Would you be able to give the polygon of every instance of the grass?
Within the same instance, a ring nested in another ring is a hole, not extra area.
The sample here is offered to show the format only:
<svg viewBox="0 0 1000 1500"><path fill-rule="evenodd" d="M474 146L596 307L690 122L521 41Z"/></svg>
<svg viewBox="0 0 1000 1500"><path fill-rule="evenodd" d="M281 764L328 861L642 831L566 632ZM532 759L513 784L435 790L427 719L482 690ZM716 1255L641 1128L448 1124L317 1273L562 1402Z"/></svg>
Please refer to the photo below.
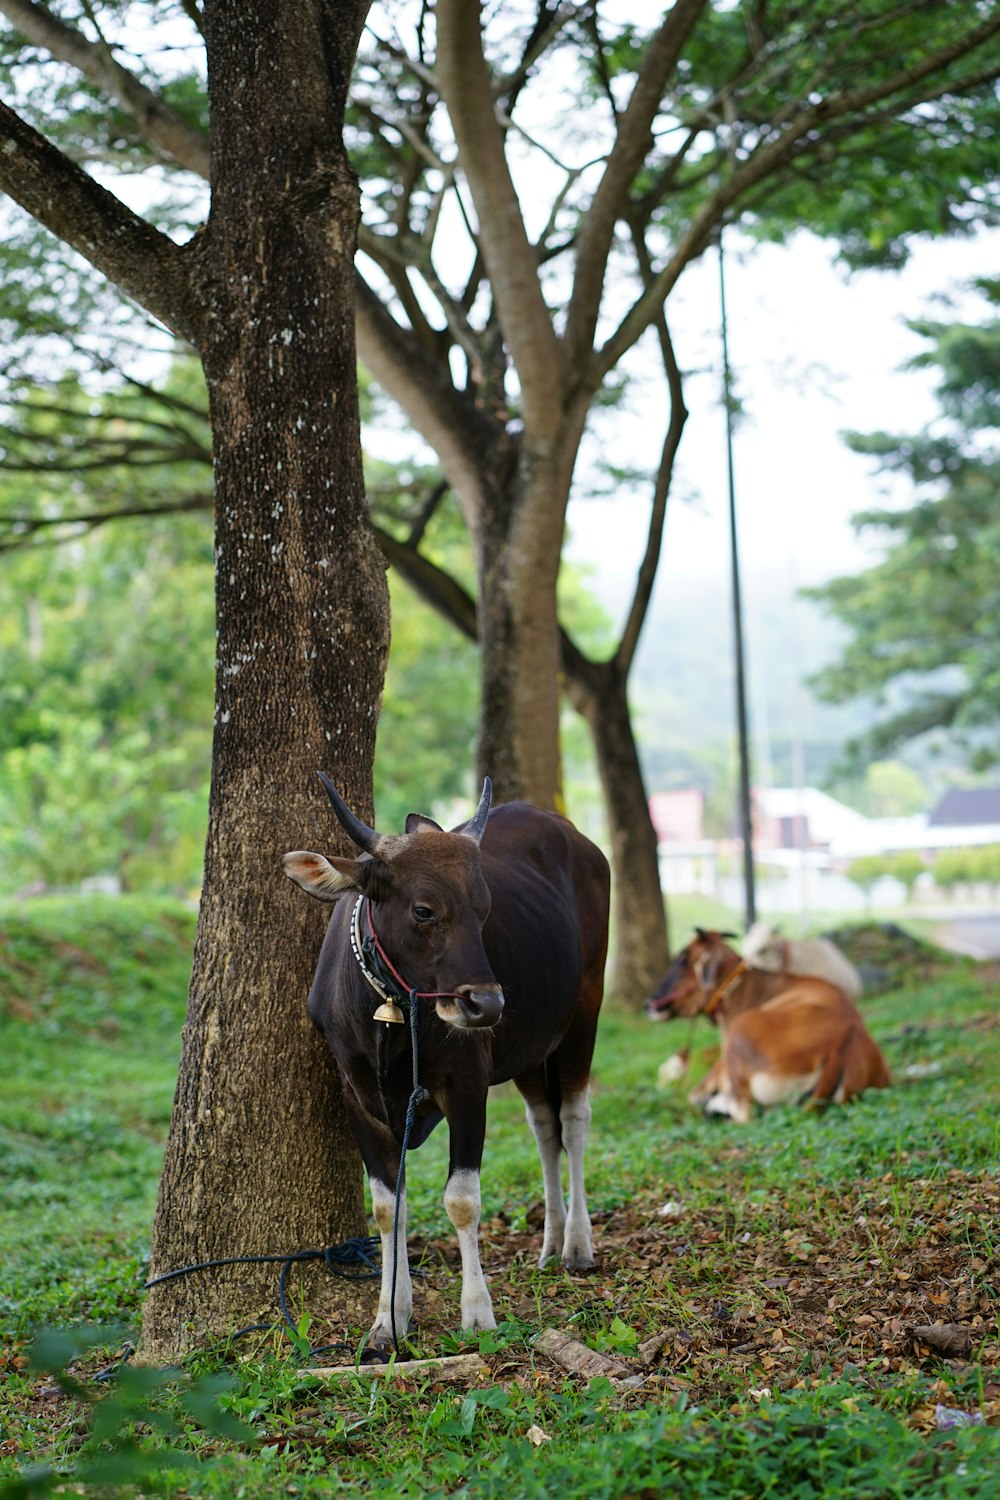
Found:
<svg viewBox="0 0 1000 1500"><path fill-rule="evenodd" d="M0 1045L5 1065L0 1115L0 1337L17 1337L52 1318L105 1319L135 1308L172 1099L194 933L194 915L180 904L124 898L64 898L0 907Z"/></svg>
<svg viewBox="0 0 1000 1500"><path fill-rule="evenodd" d="M695 1497L998 1497L1000 1196L997 1180L1000 1041L992 970L935 955L866 1001L866 1013L898 1083L825 1115L774 1109L745 1128L696 1116L685 1102L691 1078L662 1092L655 1081L664 1054L689 1044L695 1071L706 1066L714 1034L704 1022L661 1025L609 1008L599 1035L588 1177L599 1269L588 1277L536 1266L539 1171L516 1091L500 1088L492 1102L483 1183L483 1254L501 1327L479 1341L491 1375L474 1388L356 1379L330 1391L298 1375L286 1341L268 1336L238 1359L205 1353L179 1373L123 1368L111 1384L92 1380L137 1329L148 1232L179 1047L193 919L181 906L96 898L0 907L0 1036L5 1078L0 1104L0 1495L43 1493L67 1482L78 1492L240 1497L288 1495L651 1496L683 1490ZM439 1131L412 1161L408 1177L414 1253L429 1274L417 1283L419 1354L468 1348L457 1335L458 1265L440 1198L447 1162L447 1138ZM566 1375L533 1351L530 1340L547 1325L627 1361L645 1379L633 1388ZM972 1341L963 1358L940 1359L911 1330L933 1322L959 1323ZM656 1334L663 1354L641 1367L637 1351ZM965 1424L938 1431L942 1411L963 1414Z"/></svg>

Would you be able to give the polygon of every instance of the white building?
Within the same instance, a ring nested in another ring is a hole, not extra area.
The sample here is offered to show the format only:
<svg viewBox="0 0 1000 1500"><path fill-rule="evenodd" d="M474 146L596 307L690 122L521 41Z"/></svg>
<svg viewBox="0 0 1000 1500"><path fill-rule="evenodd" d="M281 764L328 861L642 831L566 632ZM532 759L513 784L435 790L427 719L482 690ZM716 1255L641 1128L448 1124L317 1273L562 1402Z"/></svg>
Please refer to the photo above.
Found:
<svg viewBox="0 0 1000 1500"><path fill-rule="evenodd" d="M763 910L851 908L871 903L843 874L852 860L861 856L916 851L932 866L936 852L1000 843L1000 788L992 792L949 791L930 812L902 818L868 818L814 787L796 788L758 788L753 791L754 852L757 866L773 875L758 882L758 902ZM649 799L658 834L661 885L667 895L697 892L740 905L742 848L740 839L714 840L704 838L700 817L692 817L699 794L674 793ZM881 883L875 904L897 904L904 888L888 877Z"/></svg>
<svg viewBox="0 0 1000 1500"><path fill-rule="evenodd" d="M931 859L936 851L1000 843L1000 821L951 820L948 815L952 805L958 810L954 792L947 793L932 812L897 818L867 818L816 788L756 789L753 795L755 810L755 851L758 858L777 865L793 865L804 858L816 868L843 868L850 860L863 855L916 851ZM994 801L1000 812L1000 795L994 793L992 803L976 792L967 807L992 814Z"/></svg>

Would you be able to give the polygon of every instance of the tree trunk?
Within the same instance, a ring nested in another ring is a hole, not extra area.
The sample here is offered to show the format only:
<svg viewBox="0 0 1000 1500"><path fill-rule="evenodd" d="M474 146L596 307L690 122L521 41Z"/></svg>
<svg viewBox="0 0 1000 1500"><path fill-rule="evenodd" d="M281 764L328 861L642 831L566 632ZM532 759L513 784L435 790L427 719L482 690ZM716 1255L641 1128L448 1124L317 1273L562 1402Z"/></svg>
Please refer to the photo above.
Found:
<svg viewBox="0 0 1000 1500"><path fill-rule="evenodd" d="M558 638L552 605L559 557L518 541L520 500L502 497L499 515L488 512L482 534L482 553L479 566L480 594L478 610L481 675L478 769L492 778L496 803L522 798L547 809L560 805L561 783L558 744Z"/></svg>
<svg viewBox="0 0 1000 1500"><path fill-rule="evenodd" d="M364 3L342 5L338 25L319 1L298 6L205 4L213 134L213 203L200 254L205 325L200 345L210 396L216 469L217 655L216 717L205 877L181 1066L154 1227L150 1277L209 1259L323 1248L363 1229L360 1161L348 1136L331 1059L306 1016L305 1002L324 926L323 911L294 891L280 870L286 848L338 846L316 770L327 769L362 816L370 820L374 738L388 643L388 603L384 563L370 533L362 481L353 338L353 262L358 193L340 143L339 122ZM175 1359L205 1338L277 1316L277 1265L244 1265L187 1274L151 1289L143 1324L143 1357L152 1363Z"/></svg>
<svg viewBox="0 0 1000 1500"><path fill-rule="evenodd" d="M586 681L575 673L570 686L572 701L588 722L594 742L609 825L613 876L613 969L607 991L631 1007L638 1008L665 972L668 960L667 922L659 875L656 834L651 818L628 706L627 679L612 662L585 664Z"/></svg>
<svg viewBox="0 0 1000 1500"><path fill-rule="evenodd" d="M559 726L561 644L556 608L556 589L569 488L578 434L553 438L545 453L522 446L516 472L482 477L484 523L480 535L478 623L482 681L479 732L479 769L493 778L495 802L522 798L542 808L563 810Z"/></svg>

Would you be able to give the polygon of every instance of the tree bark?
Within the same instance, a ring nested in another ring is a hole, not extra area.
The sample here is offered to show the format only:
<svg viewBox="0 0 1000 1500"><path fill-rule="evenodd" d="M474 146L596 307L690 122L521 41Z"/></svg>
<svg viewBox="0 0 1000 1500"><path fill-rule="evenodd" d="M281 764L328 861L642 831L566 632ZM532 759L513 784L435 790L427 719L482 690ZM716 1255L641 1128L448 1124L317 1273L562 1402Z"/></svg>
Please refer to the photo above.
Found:
<svg viewBox="0 0 1000 1500"><path fill-rule="evenodd" d="M353 264L358 192L339 139L344 96L365 3L233 6L209 0L204 9L212 108L213 209L199 248L198 282L205 315L200 348L209 390L215 448L218 660L212 782L204 885L181 1067L153 1233L151 1278L202 1260L323 1248L363 1229L360 1163L347 1131L332 1063L306 1016L305 1000L323 931L323 911L294 892L281 874L280 855L288 847L338 847L316 770L327 769L362 816L371 821L371 766L389 632L385 565L370 532L362 480L353 334ZM201 1340L276 1314L277 1266L240 1265L185 1275L152 1288L145 1309L141 1354L149 1362L173 1361Z"/></svg>
<svg viewBox="0 0 1000 1500"><path fill-rule="evenodd" d="M627 678L613 660L597 663L581 661L569 680L570 698L586 720L592 734L607 815L613 870L613 967L608 982L608 993L633 1008L638 1008L662 976L668 961L668 937L663 896L660 884L656 835L651 816L627 698Z"/></svg>
<svg viewBox="0 0 1000 1500"><path fill-rule="evenodd" d="M558 733L560 648L558 623L552 609L559 566L559 550L566 503L557 491L564 486L556 464L525 463L523 450L519 467L504 486L502 475L488 488L479 558L479 595L478 612L481 670L478 771L493 778L496 802L523 798L543 808L563 809Z"/></svg>

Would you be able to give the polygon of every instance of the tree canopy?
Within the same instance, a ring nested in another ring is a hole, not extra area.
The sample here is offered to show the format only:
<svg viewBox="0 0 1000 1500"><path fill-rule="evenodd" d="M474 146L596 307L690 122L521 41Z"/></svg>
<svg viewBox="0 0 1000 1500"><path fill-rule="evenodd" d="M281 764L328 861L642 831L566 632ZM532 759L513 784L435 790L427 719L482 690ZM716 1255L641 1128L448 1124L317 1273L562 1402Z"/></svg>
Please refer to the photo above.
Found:
<svg viewBox="0 0 1000 1500"><path fill-rule="evenodd" d="M856 451L873 456L881 472L905 478L913 487L914 501L901 507L865 510L854 517L855 528L882 536L887 549L883 560L855 576L838 578L807 592L830 610L850 634L840 658L813 679L819 695L834 703L868 695L876 709L873 727L852 743L849 754L854 764L885 757L901 747L943 737L961 750L975 770L1000 762L1000 635L1000 446L1000 317L1000 281L984 280L978 284L988 306L980 322L912 322L929 346L917 362L937 370L940 414L926 429L914 434L852 434L848 440Z"/></svg>

